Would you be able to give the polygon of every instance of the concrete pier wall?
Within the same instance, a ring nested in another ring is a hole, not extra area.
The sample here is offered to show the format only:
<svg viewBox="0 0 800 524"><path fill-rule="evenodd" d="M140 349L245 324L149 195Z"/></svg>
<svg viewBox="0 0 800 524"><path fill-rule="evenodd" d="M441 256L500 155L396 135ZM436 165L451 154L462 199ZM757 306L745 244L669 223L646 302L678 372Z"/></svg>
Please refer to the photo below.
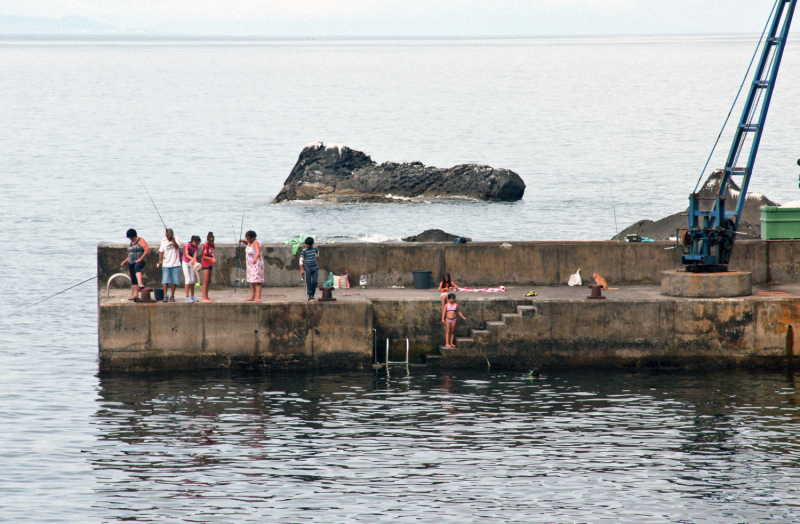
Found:
<svg viewBox="0 0 800 524"><path fill-rule="evenodd" d="M569 276L579 268L586 282L595 271L613 284L660 284L662 270L681 269L679 249L666 249L674 244L664 242L644 243L618 243L613 241L559 242L477 242L465 244L421 243L348 243L320 245L320 264L323 270L341 274L348 270L354 286L362 273L366 274L371 286L413 285L412 270L431 270L435 281L446 270L457 284L471 286L498 285L531 285L566 284ZM730 265L731 269L751 272L753 284L800 282L800 242L749 240L737 242ZM298 256L293 256L291 246L280 244L263 244L267 287L301 287ZM217 244L218 265L213 274L212 287L231 287L236 274L236 246L229 244ZM126 257L124 244L99 244L98 249L98 270L102 272L118 265ZM153 248L147 259L145 274L148 285L160 284L161 270L155 267L158 260L157 249ZM104 290L108 276L103 276L97 284ZM239 277L244 277L244 257L242 253Z"/></svg>
<svg viewBox="0 0 800 524"><path fill-rule="evenodd" d="M459 349L443 349L443 357L435 359L438 364L451 367L485 365L487 360L496 365L558 367L698 367L709 368L728 367L783 368L795 364L794 347L800 347L800 334L796 328L800 319L800 299L749 299L646 300L626 301L553 301L535 302L502 315L497 322L487 322L483 330L472 330L468 338L459 340Z"/></svg>
<svg viewBox="0 0 800 524"><path fill-rule="evenodd" d="M350 303L332 303L318 308L302 302L277 303L261 306L243 303L218 303L195 306L180 303L146 305L131 303L109 303L101 305L98 318L100 370L149 371L172 369L230 368L293 369L336 368L362 368L370 365L372 357L372 307L368 301Z"/></svg>

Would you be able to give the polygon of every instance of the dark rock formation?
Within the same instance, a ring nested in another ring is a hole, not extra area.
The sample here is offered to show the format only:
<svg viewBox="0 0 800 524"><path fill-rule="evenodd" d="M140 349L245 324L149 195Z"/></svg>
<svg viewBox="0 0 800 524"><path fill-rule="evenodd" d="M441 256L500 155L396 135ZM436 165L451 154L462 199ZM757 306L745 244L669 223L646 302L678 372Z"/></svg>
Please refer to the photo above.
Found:
<svg viewBox="0 0 800 524"><path fill-rule="evenodd" d="M495 169L486 165L465 164L446 169L427 167L419 162L377 164L365 153L342 146L315 143L305 147L281 190L272 202L277 203L289 200L302 200L319 199L330 202L390 202L407 201L414 197L431 198L465 197L486 200L512 201L521 199L525 189L525 184L519 175L507 169Z"/></svg>
<svg viewBox="0 0 800 524"><path fill-rule="evenodd" d="M466 237L461 237L443 231L439 229L429 229L420 234L401 239L406 242L454 242L457 238L461 238L469 242L473 239Z"/></svg>
<svg viewBox="0 0 800 524"><path fill-rule="evenodd" d="M636 234L656 240L665 240L669 237L674 237L678 228L684 228L688 226L687 208L683 211L655 221L646 219L638 221L625 229L612 238L624 240L627 234ZM760 206L774 206L779 205L760 193L748 192L739 224L739 232L747 234L739 236L739 239L759 239L761 235ZM715 196L718 192L721 179L724 174L723 169L718 169L711 173L699 193L703 196ZM726 210L734 211L738 203L740 188L734 183L730 183L726 197ZM709 206L713 205L709 201Z"/></svg>

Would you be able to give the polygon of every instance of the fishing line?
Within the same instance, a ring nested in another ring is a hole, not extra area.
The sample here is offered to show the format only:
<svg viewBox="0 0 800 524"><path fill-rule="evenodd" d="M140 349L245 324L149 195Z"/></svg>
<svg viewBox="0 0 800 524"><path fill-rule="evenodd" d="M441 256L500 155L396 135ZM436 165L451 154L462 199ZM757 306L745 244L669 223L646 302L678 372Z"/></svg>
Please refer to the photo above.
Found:
<svg viewBox="0 0 800 524"><path fill-rule="evenodd" d="M163 220L163 219L147 189L144 183L141 178L137 176L137 177L145 190L147 194L163 225L165 230L168 229L166 225Z"/></svg>
<svg viewBox="0 0 800 524"><path fill-rule="evenodd" d="M239 239L234 238L237 245L237 268L235 280L234 285L234 294L237 288L239 279L240 257L241 243L238 241L242 238L243 228L243 223L245 211L246 201L246 197L245 195L243 202L242 219L241 217L240 232ZM232 225L233 232L235 238L235 229Z"/></svg>
<svg viewBox="0 0 800 524"><path fill-rule="evenodd" d="M21 309L26 309L34 306L76 287L80 285L100 277L111 272L119 269L118 267L114 267L97 275L83 281L47 297L37 302L24 307Z"/></svg>

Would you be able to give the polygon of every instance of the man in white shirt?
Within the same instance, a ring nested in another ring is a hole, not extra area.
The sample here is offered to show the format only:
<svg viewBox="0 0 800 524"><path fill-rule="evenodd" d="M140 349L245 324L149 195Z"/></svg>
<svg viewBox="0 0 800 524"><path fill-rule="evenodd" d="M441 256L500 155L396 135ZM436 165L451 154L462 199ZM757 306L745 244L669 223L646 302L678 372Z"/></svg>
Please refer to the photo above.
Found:
<svg viewBox="0 0 800 524"><path fill-rule="evenodd" d="M159 263L162 267L162 283L164 287L164 302L175 302L175 292L176 288L180 283L181 268L180 247L180 238L175 236L172 229L166 229L166 236L161 242L159 250ZM172 294L168 296L168 286L172 285Z"/></svg>

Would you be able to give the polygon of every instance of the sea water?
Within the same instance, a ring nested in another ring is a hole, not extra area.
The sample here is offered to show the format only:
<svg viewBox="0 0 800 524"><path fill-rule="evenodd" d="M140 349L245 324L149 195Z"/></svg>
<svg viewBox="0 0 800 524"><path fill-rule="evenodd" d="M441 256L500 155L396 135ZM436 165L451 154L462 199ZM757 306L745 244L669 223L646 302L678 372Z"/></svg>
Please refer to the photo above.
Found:
<svg viewBox="0 0 800 524"><path fill-rule="evenodd" d="M798 422L795 377L777 374L666 375L563 372L533 382L520 373L486 372L274 376L174 374L148 377L97 376L96 290L90 282L31 309L24 306L94 275L98 241L122 241L129 226L156 245L163 229L141 183L146 185L165 221L184 239L214 231L222 243L237 239L240 220L268 243L311 233L324 241L393 240L434 227L479 240L605 239L639 218L657 218L684 208L756 46L754 35L596 38L314 40L101 38L0 39L0 459L0 522L187 522L279 522L470 521L789 522L797 509ZM524 200L512 204L462 201L385 205L270 204L307 142L342 143L370 154L375 161L421 161L441 168L472 161L515 170L528 184ZM780 202L798 199L800 55L789 41L750 189ZM723 164L731 133L725 133L710 167Z"/></svg>

